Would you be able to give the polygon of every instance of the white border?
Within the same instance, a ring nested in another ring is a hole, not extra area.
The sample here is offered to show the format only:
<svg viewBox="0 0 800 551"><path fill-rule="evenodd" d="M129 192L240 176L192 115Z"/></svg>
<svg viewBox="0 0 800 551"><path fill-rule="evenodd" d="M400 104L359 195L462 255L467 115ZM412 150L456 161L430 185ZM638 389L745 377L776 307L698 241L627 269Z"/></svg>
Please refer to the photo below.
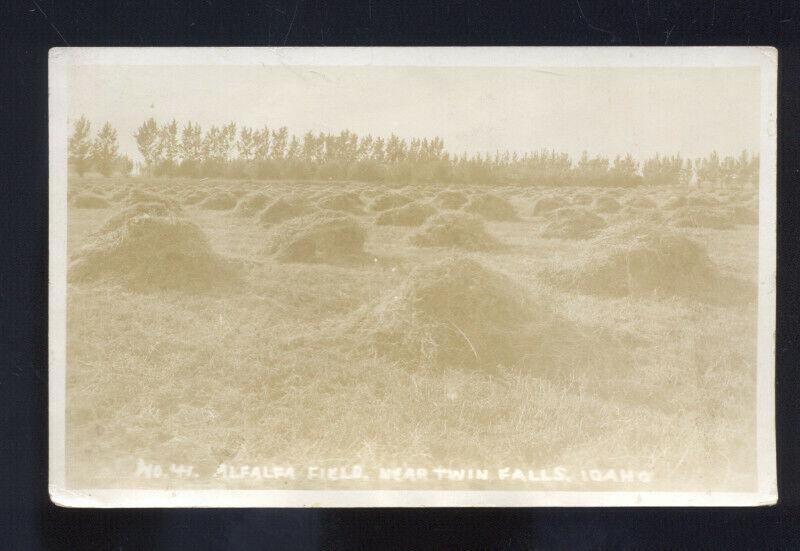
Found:
<svg viewBox="0 0 800 551"><path fill-rule="evenodd" d="M49 491L54 504L72 507L321 507L568 506L738 506L769 505L777 502L774 388L776 241L776 170L777 50L769 47L706 47L636 48L539 47L415 48L52 48L49 54L50 203L49 246ZM761 107L758 302L757 437L758 491L751 493L707 492L454 491L238 490L115 490L93 489L69 490L65 488L65 405L67 178L67 144L68 80L70 68L81 65L252 65L490 67L759 67L761 71Z"/></svg>

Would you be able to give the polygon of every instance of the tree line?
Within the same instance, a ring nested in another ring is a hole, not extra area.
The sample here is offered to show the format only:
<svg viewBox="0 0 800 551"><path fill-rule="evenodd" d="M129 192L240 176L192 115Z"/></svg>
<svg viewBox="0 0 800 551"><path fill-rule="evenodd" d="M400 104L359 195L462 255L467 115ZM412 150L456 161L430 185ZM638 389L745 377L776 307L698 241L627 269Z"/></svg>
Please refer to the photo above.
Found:
<svg viewBox="0 0 800 551"><path fill-rule="evenodd" d="M632 186L639 185L686 185L693 183L756 185L758 177L759 157L745 150L737 157L721 157L715 152L694 160L675 155L656 155L639 163L629 154L611 159L584 153L575 162L568 154L546 149L522 153L510 152L450 154L439 136L407 139L392 134L387 137L357 134L346 129L338 133L306 133L300 137L290 134L286 126L254 128L232 123L203 130L198 123L189 122L180 128L175 120L162 124L149 117L133 134L142 160L139 166L142 175L197 178L208 177L239 179L339 180L412 182L511 183L554 185ZM135 166L129 157L118 154L117 131L106 122L92 140L89 121L82 116L74 125L69 143L70 164L79 175L93 169L107 176L114 173L129 175Z"/></svg>

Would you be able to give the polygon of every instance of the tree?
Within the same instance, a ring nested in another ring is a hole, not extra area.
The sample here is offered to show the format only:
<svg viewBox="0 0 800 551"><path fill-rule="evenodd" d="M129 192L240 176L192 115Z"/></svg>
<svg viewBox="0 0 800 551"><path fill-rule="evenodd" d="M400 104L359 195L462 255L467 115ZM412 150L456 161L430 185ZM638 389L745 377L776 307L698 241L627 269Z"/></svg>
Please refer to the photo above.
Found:
<svg viewBox="0 0 800 551"><path fill-rule="evenodd" d="M117 132L107 121L99 132L92 146L92 159L97 170L104 176L109 176L113 172L114 166L118 153Z"/></svg>
<svg viewBox="0 0 800 551"><path fill-rule="evenodd" d="M74 124L72 133L69 139L69 161L75 168L79 175L83 175L89 168L91 164L92 144L90 137L89 138L91 123L82 115Z"/></svg>
<svg viewBox="0 0 800 551"><path fill-rule="evenodd" d="M254 157L255 146L254 133L249 127L242 127L239 134L239 138L237 142L237 148L240 159L247 162L252 161Z"/></svg>
<svg viewBox="0 0 800 551"><path fill-rule="evenodd" d="M118 157L117 163L118 169L120 174L126 177L129 176L132 171L133 167L133 163L131 159L126 155Z"/></svg>
<svg viewBox="0 0 800 551"><path fill-rule="evenodd" d="M177 126L177 122L174 120L169 123L162 126L159 130L157 147L159 163L159 171L164 174L169 175L174 175L177 164L177 160L179 153L179 147Z"/></svg>
<svg viewBox="0 0 800 551"><path fill-rule="evenodd" d="M272 142L271 155L273 159L279 160L284 158L287 145L288 135L288 129L284 126L275 131L272 132Z"/></svg>
<svg viewBox="0 0 800 551"><path fill-rule="evenodd" d="M158 125L153 118L148 118L137 130L134 134L138 149L144 159L147 166L151 170L157 163L159 159L158 137L159 133Z"/></svg>

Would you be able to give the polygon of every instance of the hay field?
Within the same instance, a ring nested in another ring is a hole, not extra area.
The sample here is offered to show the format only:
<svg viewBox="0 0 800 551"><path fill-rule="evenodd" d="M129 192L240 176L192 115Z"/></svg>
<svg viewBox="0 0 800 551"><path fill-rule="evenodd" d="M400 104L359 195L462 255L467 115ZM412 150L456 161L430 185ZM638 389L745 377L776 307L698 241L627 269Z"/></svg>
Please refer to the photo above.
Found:
<svg viewBox="0 0 800 551"><path fill-rule="evenodd" d="M621 489L613 484L582 483L576 473L585 469L637 469L653 473L652 481L623 489L753 490L755 482L755 356L756 348L757 196L752 192L647 187L623 189L409 185L391 189L383 184L270 182L74 177L70 180L66 451L68 484L73 487L232 486L209 476L219 464L485 468L562 466L576 476L571 485L512 486L516 489ZM137 459L164 464L191 464L202 475L192 482L135 479ZM372 480L348 487L419 489ZM280 481L241 482L241 487L284 487Z"/></svg>

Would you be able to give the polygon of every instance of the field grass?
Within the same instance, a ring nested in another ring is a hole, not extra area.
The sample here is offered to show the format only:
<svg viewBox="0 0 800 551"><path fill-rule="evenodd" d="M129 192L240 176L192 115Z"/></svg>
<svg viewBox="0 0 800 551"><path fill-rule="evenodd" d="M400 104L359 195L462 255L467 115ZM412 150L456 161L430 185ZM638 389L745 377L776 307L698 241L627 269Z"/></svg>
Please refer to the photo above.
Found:
<svg viewBox="0 0 800 551"><path fill-rule="evenodd" d="M180 290L142 292L109 279L68 285L66 474L71 487L143 487L147 482L133 477L138 458L151 462L191 464L206 476L222 462L256 465L347 465L499 468L564 466L573 472L594 468L638 469L654 473L652 482L624 489L752 491L755 483L755 375L756 325L754 300L709 301L657 292L617 297L572 293L548 284L539 275L597 249L598 240L543 238L548 217L533 213L539 197L564 197L568 203L606 195L605 190L517 188L511 186L490 190L512 204L518 218L507 221L486 220L487 231L505 246L495 249L459 252L519 284L530 296L545 297L551 307L599 346L575 347L557 369L546 369L533 357L487 369L453 366L437 369L391 359L368 348L355 326L360 315L406 281L415 270L453 254L443 248L414 246L411 238L420 228L374 224L376 211L353 215L368 231L362 260L354 263L281 263L265 253L269 231L254 216L184 204L183 215L204 230L214 251L236 262L237 284L204 291ZM190 181L74 178L69 192L104 194L111 208L69 208L68 253L73 257L109 217L127 207L124 198L112 199L122 189L143 189L177 201L193 190L261 192L275 199L293 191L315 203L344 191L360 193L365 204L388 191L378 184ZM719 272L755 289L757 268L757 226L737 224L732 229L670 228L704 246ZM660 204L689 191L677 189L618 190L616 199L645 198ZM428 205L444 187L419 185L398 190ZM458 190L472 198L486 192L477 185ZM617 214L597 212L611 225L625 223ZM599 490L605 485L576 483L566 489ZM193 484L214 487L225 483L203 476ZM154 488L170 483L150 480Z"/></svg>

